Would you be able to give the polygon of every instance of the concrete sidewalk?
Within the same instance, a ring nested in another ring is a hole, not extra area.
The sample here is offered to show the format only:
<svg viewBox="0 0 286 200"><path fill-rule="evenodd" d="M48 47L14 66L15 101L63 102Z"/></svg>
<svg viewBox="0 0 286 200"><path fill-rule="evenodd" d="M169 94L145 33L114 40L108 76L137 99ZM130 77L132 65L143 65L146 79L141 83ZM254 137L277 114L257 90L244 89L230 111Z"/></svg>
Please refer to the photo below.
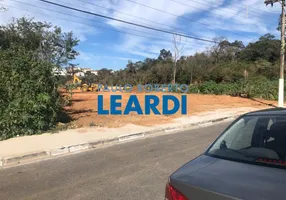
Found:
<svg viewBox="0 0 286 200"><path fill-rule="evenodd" d="M175 132L187 128L210 124L220 121L229 120L246 112L255 110L254 108L246 107L245 108L223 109L210 112L201 113L194 116L183 117L172 120L172 123L150 127L144 126L139 126L130 124L119 128L102 128L98 127L92 128L85 128L63 131L58 133L29 136L14 138L0 142L0 167L18 164L60 155L81 151L92 148L96 148L103 145L144 137L149 134Z"/></svg>

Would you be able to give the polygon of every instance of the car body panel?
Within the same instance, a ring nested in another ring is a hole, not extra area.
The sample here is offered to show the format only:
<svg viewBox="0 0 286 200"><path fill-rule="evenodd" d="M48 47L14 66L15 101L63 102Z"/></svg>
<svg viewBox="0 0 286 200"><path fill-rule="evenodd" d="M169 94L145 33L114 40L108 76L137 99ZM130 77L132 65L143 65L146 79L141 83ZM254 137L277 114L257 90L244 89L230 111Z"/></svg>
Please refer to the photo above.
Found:
<svg viewBox="0 0 286 200"><path fill-rule="evenodd" d="M277 107L278 108L274 108L259 110L251 112L244 114L247 116L263 116L267 115L265 116L276 115L282 115L286 116L286 110L285 108L281 108Z"/></svg>
<svg viewBox="0 0 286 200"><path fill-rule="evenodd" d="M201 155L201 156L186 164L170 176L170 184L191 200L202 199L216 199L220 200L229 199L247 199L251 200L274 199L285 199L286 183L286 173L285 169L281 169L239 162L216 158L206 155Z"/></svg>

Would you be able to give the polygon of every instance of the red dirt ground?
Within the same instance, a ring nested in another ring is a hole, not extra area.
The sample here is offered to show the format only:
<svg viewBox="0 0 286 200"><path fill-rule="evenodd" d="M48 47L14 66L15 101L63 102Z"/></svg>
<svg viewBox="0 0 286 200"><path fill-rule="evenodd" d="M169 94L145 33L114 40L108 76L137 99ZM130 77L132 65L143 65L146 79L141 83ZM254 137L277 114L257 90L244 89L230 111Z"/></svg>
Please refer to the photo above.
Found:
<svg viewBox="0 0 286 200"><path fill-rule="evenodd" d="M151 126L155 124L160 124L169 122L173 118L180 117L182 114L178 114L170 116L162 115L139 115L132 113L126 116L122 115L117 116L115 115L98 115L97 110L97 95L104 95L104 108L108 109L110 105L110 100L109 96L116 93L106 92L89 92L83 93L79 91L74 91L72 105L65 108L76 123L78 127L84 126L88 126L93 122L96 126L113 127L119 127L130 123L138 125L142 125ZM223 95L220 96L212 95L188 94L188 115L196 114L202 112L212 111L218 109L244 107L265 108L269 104L276 104L272 101L258 100L253 100L242 98ZM122 93L118 92L115 94L122 94L122 109L124 110L126 104L129 98L132 93ZM136 93L138 99L144 113L144 97L147 93ZM155 93L161 100L162 96L168 93ZM161 111L161 104L159 104L158 110ZM174 94L177 96L180 98L180 94Z"/></svg>

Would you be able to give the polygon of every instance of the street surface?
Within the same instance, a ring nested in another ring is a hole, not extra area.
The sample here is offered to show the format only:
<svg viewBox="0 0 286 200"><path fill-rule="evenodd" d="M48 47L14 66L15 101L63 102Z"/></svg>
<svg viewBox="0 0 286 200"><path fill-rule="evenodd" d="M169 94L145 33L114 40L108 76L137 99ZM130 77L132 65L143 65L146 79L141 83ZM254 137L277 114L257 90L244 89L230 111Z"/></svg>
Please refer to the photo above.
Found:
<svg viewBox="0 0 286 200"><path fill-rule="evenodd" d="M168 176L179 167L188 161L194 158L204 151L209 145L229 123L223 123L218 125L167 135L153 137L94 150L21 166L0 170L0 200L76 200L80 199L89 200L135 200L145 199L160 200L164 199L164 191Z"/></svg>

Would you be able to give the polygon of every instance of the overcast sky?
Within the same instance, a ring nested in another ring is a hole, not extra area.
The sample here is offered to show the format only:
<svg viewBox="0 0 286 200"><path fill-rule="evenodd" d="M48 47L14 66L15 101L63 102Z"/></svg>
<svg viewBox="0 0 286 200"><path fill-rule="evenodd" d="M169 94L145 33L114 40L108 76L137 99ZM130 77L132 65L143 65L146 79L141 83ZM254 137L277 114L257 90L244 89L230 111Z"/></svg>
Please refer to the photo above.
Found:
<svg viewBox="0 0 286 200"><path fill-rule="evenodd" d="M262 34L271 33L279 38L279 33L276 29L278 22L278 16L281 11L279 3L272 8L271 6L266 7L263 0L150 0L49 0L49 1L108 16L156 28L185 34L210 40L216 37L226 37L229 41L240 40L245 44L258 39ZM0 5L6 5L8 10L5 12L0 12L0 24L10 23L13 17L33 17L37 20L46 21L58 26L62 27L64 31L73 31L76 37L82 40L77 48L81 55L74 61L82 67L89 67L94 69L109 68L116 70L125 67L128 60L136 61L143 60L147 57L152 58L157 58L160 50L164 48L173 52L172 35L137 27L119 22L90 15L47 4L36 0L0 0ZM182 53L184 55L191 55L197 52L201 52L212 44L191 39L182 38L182 42L186 44Z"/></svg>

